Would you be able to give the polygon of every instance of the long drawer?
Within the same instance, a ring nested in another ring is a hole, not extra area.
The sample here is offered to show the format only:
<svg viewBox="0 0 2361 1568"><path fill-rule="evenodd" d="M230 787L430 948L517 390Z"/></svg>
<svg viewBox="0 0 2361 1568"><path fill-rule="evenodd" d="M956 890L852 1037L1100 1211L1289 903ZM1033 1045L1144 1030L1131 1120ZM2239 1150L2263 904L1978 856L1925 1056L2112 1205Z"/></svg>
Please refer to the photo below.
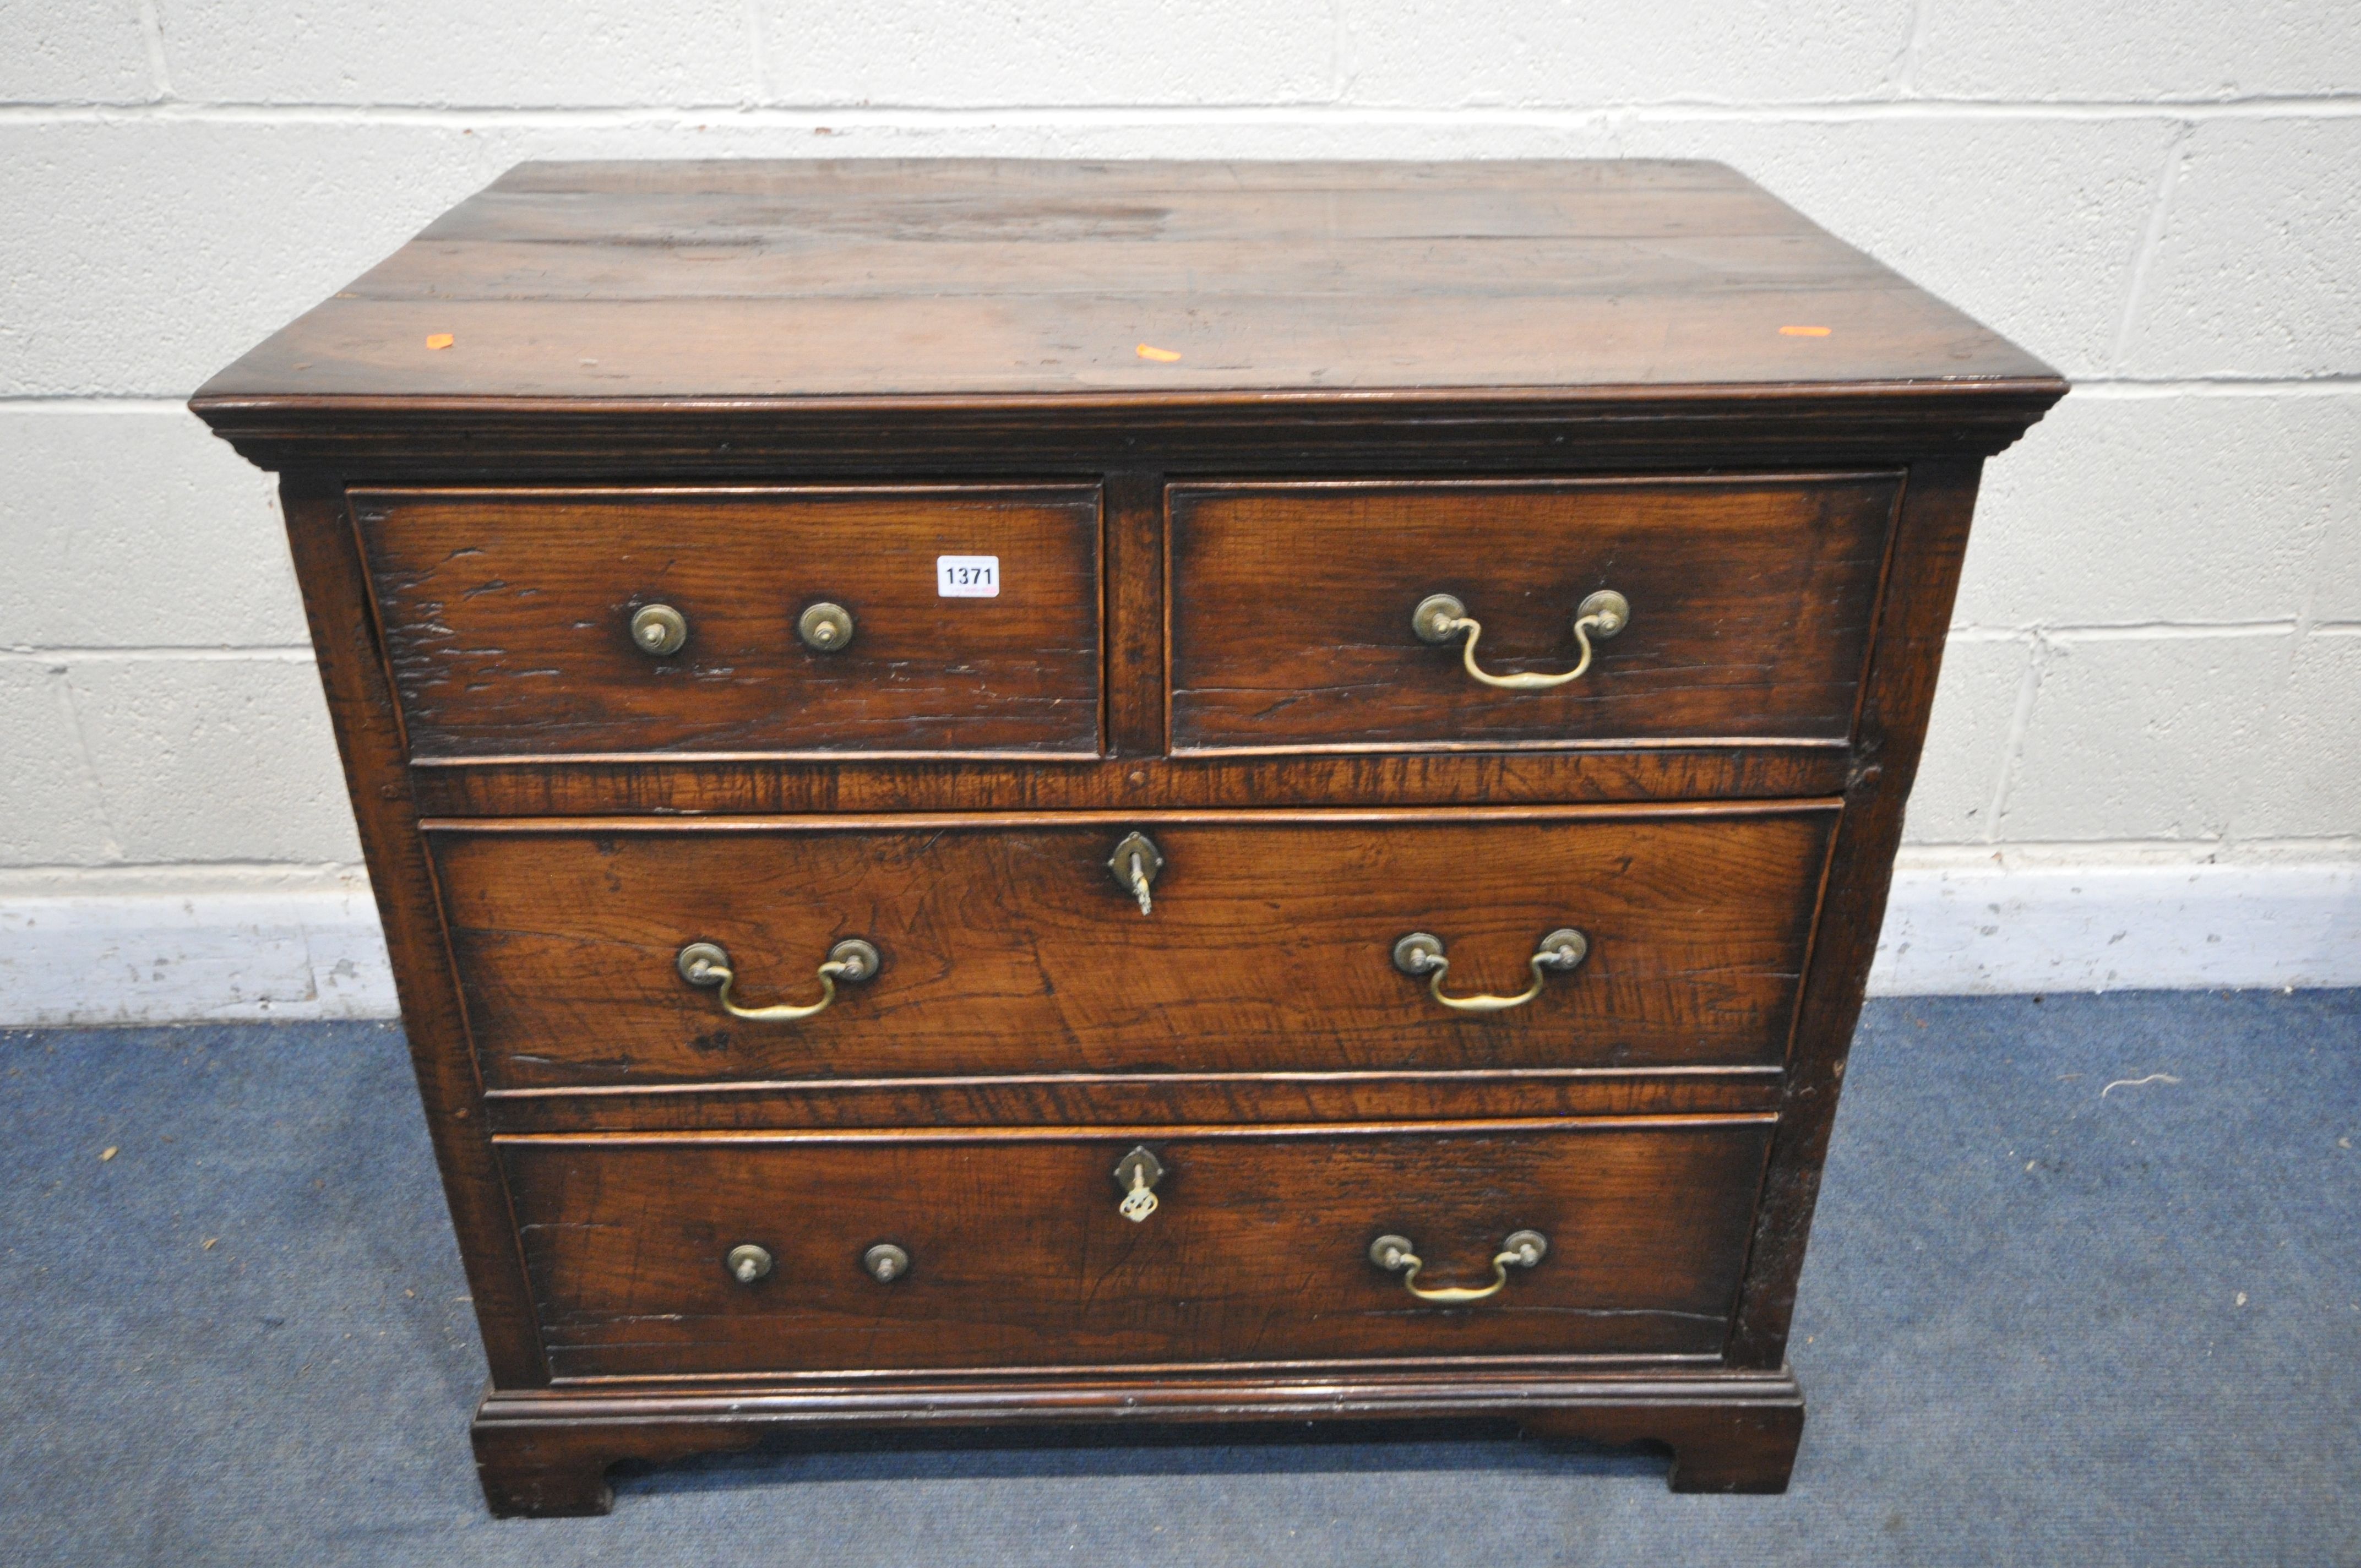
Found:
<svg viewBox="0 0 2361 1568"><path fill-rule="evenodd" d="M352 495L410 749L419 760L624 754L1094 753L1100 727L1099 492L1096 486L639 489L373 490Z"/></svg>
<svg viewBox="0 0 2361 1568"><path fill-rule="evenodd" d="M697 824L441 821L428 827L447 926L486 1084L496 1089L959 1074L1184 1072L1751 1064L1784 1062L1837 807L1819 806L976 817L805 818ZM1154 873L1141 908L1126 850ZM1449 1004L1485 997L1519 1003L1485 1012ZM871 956L843 968L856 940Z"/></svg>
<svg viewBox="0 0 2361 1568"><path fill-rule="evenodd" d="M501 1144L552 1372L558 1377L1504 1355L1715 1355L1726 1332L1773 1119L1748 1118L1202 1132L1022 1130L996 1134L511 1139ZM1482 1299L1423 1299L1411 1291L1488 1291Z"/></svg>
<svg viewBox="0 0 2361 1568"><path fill-rule="evenodd" d="M1366 751L1685 742L1839 742L1850 734L1902 476L1874 473L1569 480L1180 485L1170 488L1170 737L1175 751Z"/></svg>

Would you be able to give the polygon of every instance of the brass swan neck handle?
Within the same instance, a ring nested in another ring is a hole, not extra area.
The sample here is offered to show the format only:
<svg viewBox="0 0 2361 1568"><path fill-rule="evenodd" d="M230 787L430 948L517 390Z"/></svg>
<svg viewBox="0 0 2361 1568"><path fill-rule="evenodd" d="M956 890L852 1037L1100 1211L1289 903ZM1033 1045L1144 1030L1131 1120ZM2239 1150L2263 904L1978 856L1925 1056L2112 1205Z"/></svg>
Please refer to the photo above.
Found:
<svg viewBox="0 0 2361 1568"><path fill-rule="evenodd" d="M1442 1006L1460 1013L1485 1014L1502 1012L1529 1003L1540 995L1549 972L1571 972L1586 959L1588 950L1587 938L1578 929L1564 927L1544 936L1527 962L1533 979L1526 990L1513 996L1481 994L1451 997L1440 989L1451 967L1441 938L1424 931L1412 932L1399 938L1392 947L1392 961L1397 970L1413 977L1427 977L1430 996Z"/></svg>
<svg viewBox="0 0 2361 1568"><path fill-rule="evenodd" d="M1627 598L1610 589L1594 592L1581 600L1572 625L1581 652L1574 668L1556 675L1530 673L1494 674L1482 670L1476 662L1477 647L1483 630L1480 622L1467 615L1463 601L1449 594L1433 594L1422 599L1412 612L1412 629L1422 641L1440 645L1464 633L1463 664L1468 675L1485 685L1512 691L1537 691L1559 687L1582 677L1590 668L1594 654L1593 635L1604 641L1619 635L1630 622L1631 611Z"/></svg>
<svg viewBox="0 0 2361 1568"><path fill-rule="evenodd" d="M1509 1234L1491 1261L1493 1279L1488 1287L1421 1287L1416 1281L1425 1265L1409 1238L1397 1234L1380 1235L1368 1246L1368 1258L1380 1268L1402 1275L1405 1289L1421 1300L1440 1305L1463 1305L1488 1299L1506 1288L1510 1266L1532 1268L1546 1255L1550 1243L1537 1231L1521 1230Z"/></svg>
<svg viewBox="0 0 2361 1568"><path fill-rule="evenodd" d="M807 1004L783 1004L752 1008L740 1005L733 995L737 976L725 948L708 940L685 945L676 955L675 967L681 978L694 987L716 990L719 1005L730 1016L752 1022L796 1022L814 1016L829 1007L838 996L838 981L858 984L875 977L883 962L877 948L863 939L851 938L836 943L816 971L822 990L818 1001Z"/></svg>

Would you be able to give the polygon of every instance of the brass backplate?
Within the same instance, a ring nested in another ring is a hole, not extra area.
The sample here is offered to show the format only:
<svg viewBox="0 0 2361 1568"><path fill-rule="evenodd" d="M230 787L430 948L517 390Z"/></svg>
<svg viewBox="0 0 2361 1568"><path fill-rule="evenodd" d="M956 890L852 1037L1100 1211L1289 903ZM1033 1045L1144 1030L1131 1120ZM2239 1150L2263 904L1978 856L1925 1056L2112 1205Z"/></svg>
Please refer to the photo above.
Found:
<svg viewBox="0 0 2361 1568"><path fill-rule="evenodd" d="M1465 604L1455 596L1438 593L1427 596L1414 608L1411 623L1415 635L1423 642L1438 644L1450 641L1460 634L1454 623L1466 616Z"/></svg>
<svg viewBox="0 0 2361 1568"><path fill-rule="evenodd" d="M650 604L641 608L631 617L630 627L633 646L651 657L666 657L677 652L685 646L687 631L686 620L680 611L666 604Z"/></svg>
<svg viewBox="0 0 2361 1568"><path fill-rule="evenodd" d="M1611 589L1597 591L1586 597L1577 608L1576 620L1597 617L1591 630L1599 638L1614 638L1631 622L1631 607L1624 595Z"/></svg>
<svg viewBox="0 0 2361 1568"><path fill-rule="evenodd" d="M798 635L807 647L818 652L839 652L853 640L854 625L851 616L843 607L831 602L822 601L809 606L801 612L797 621Z"/></svg>
<svg viewBox="0 0 2361 1568"><path fill-rule="evenodd" d="M1160 1179L1165 1171L1159 1161L1147 1146L1139 1146L1126 1154L1115 1168L1114 1178L1122 1190L1128 1192L1139 1187L1153 1188Z"/></svg>

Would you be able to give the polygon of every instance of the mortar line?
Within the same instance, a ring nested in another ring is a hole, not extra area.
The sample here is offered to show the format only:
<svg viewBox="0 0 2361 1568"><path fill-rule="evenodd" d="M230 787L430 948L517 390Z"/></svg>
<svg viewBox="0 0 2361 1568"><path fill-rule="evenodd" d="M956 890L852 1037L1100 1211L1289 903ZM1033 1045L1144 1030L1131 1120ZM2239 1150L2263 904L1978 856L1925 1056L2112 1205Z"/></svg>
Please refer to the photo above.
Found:
<svg viewBox="0 0 2361 1568"><path fill-rule="evenodd" d="M212 645L102 645L48 646L20 644L0 648L0 663L16 663L182 662L232 662L307 663L314 662L315 654L311 645L258 645L248 647Z"/></svg>
<svg viewBox="0 0 2361 1568"><path fill-rule="evenodd" d="M2015 767L2026 735L2040 686L2044 647L2037 631L2026 639L2025 663L2008 732L2002 748L2001 763L1988 804L1983 842L1995 845L1999 843L1999 826L2013 783Z"/></svg>
<svg viewBox="0 0 2361 1568"><path fill-rule="evenodd" d="M1857 98L1735 103L1673 98L1545 107L1354 104L1307 100L1226 104L1104 105L1025 104L961 106L910 104L748 104L726 102L531 106L242 101L0 104L0 122L181 121L599 128L697 122L797 130L1077 128L1133 129L1301 123L1304 126L1581 129L1608 117L1662 124L1972 120L2021 121L2208 120L2232 118L2345 118L2361 116L2361 93L2320 95L2103 100L1875 99Z"/></svg>
<svg viewBox="0 0 2361 1568"><path fill-rule="evenodd" d="M2321 587L2320 562L2335 530L2334 521L2316 531L2307 553L2302 590L2290 635L2281 652L2279 676L2261 734L2257 740L2256 755L2268 757L2278 755L2278 742L2288 718L2288 702L2292 694L2294 668L2309 638L2314 633L2316 608ZM2226 846L2236 842L2242 806L2252 805L2250 796L2236 803L2224 819L2224 839ZM2256 775L2251 771L2245 776L2251 781Z"/></svg>
<svg viewBox="0 0 2361 1568"><path fill-rule="evenodd" d="M137 10L143 43L151 76L156 102L160 104L174 101L159 13L155 0L139 0Z"/></svg>
<svg viewBox="0 0 2361 1568"><path fill-rule="evenodd" d="M1904 99L1916 99L1916 76L1922 56L1925 35L1928 23L1928 0L1913 0L1909 25L1901 51L1890 79L1895 96Z"/></svg>
<svg viewBox="0 0 2361 1568"><path fill-rule="evenodd" d="M2120 369L2143 303L2154 258L2160 248L2169 220L2172 195L2186 159L2186 147L2194 128L2183 122L2168 147L2147 224L2126 285L2124 304L2109 355L2110 369Z"/></svg>
<svg viewBox="0 0 2361 1568"><path fill-rule="evenodd" d="M123 888L126 883L181 883L181 887L158 887L152 896L179 896L189 885L209 880L253 890L335 894L366 893L366 867L362 863L334 861L276 861L239 859L148 861L121 861L99 864L39 864L0 868L0 900L143 896Z"/></svg>
<svg viewBox="0 0 2361 1568"><path fill-rule="evenodd" d="M2343 375L2274 378L2227 374L2222 376L2150 379L2112 375L2101 375L2074 380L2074 395L2126 400L2179 396L2235 398L2243 397L2345 395L2361 389L2361 376Z"/></svg>
<svg viewBox="0 0 2361 1568"><path fill-rule="evenodd" d="M762 15L762 0L745 0L745 14L753 81L754 104L766 105L774 90L769 72L765 31Z"/></svg>
<svg viewBox="0 0 2361 1568"><path fill-rule="evenodd" d="M2213 858L2224 845L2214 836L2171 839L2033 839L2011 841L1905 841L1899 853L1905 870L1963 869L1993 865L2004 871L2051 871L2070 874L2094 874L2128 869L2195 870L2199 869L2257 870L2342 862L2361 857L2361 837L2334 834L2312 836L2263 836L2242 840L2239 858L2229 860Z"/></svg>
<svg viewBox="0 0 2361 1568"><path fill-rule="evenodd" d="M82 785L92 803L102 834L101 853L110 861L122 862L126 858L122 837L113 818L103 783L98 772L87 732L67 671L62 666L49 672L60 708L73 739Z"/></svg>
<svg viewBox="0 0 2361 1568"><path fill-rule="evenodd" d="M2107 642L2144 641L2226 641L2287 637L2295 630L2292 620L2283 619L2230 622L2158 621L2113 623L2047 624L2037 629L2037 633L2060 647Z"/></svg>
<svg viewBox="0 0 2361 1568"><path fill-rule="evenodd" d="M1345 14L1345 0L1329 0L1328 8L1329 29L1329 67L1328 73L1330 103L1342 105L1346 100L1348 92L1345 75L1345 38L1347 28Z"/></svg>

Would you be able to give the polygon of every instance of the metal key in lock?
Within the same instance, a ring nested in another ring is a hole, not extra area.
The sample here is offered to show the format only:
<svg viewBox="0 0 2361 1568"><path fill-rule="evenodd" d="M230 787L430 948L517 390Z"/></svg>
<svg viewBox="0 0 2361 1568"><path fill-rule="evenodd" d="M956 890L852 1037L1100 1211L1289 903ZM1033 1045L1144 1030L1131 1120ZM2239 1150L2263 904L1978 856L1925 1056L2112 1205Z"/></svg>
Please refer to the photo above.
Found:
<svg viewBox="0 0 2361 1568"><path fill-rule="evenodd" d="M1126 1154L1115 1169L1114 1176L1123 1193L1117 1210L1124 1217L1135 1223L1144 1222L1157 1211L1160 1202L1152 1190L1163 1174L1163 1168L1153 1154L1143 1145Z"/></svg>
<svg viewBox="0 0 2361 1568"><path fill-rule="evenodd" d="M1117 883L1136 899L1143 917L1151 915L1153 905L1151 884L1165 864L1164 855L1146 833L1135 829L1119 841L1106 864Z"/></svg>

